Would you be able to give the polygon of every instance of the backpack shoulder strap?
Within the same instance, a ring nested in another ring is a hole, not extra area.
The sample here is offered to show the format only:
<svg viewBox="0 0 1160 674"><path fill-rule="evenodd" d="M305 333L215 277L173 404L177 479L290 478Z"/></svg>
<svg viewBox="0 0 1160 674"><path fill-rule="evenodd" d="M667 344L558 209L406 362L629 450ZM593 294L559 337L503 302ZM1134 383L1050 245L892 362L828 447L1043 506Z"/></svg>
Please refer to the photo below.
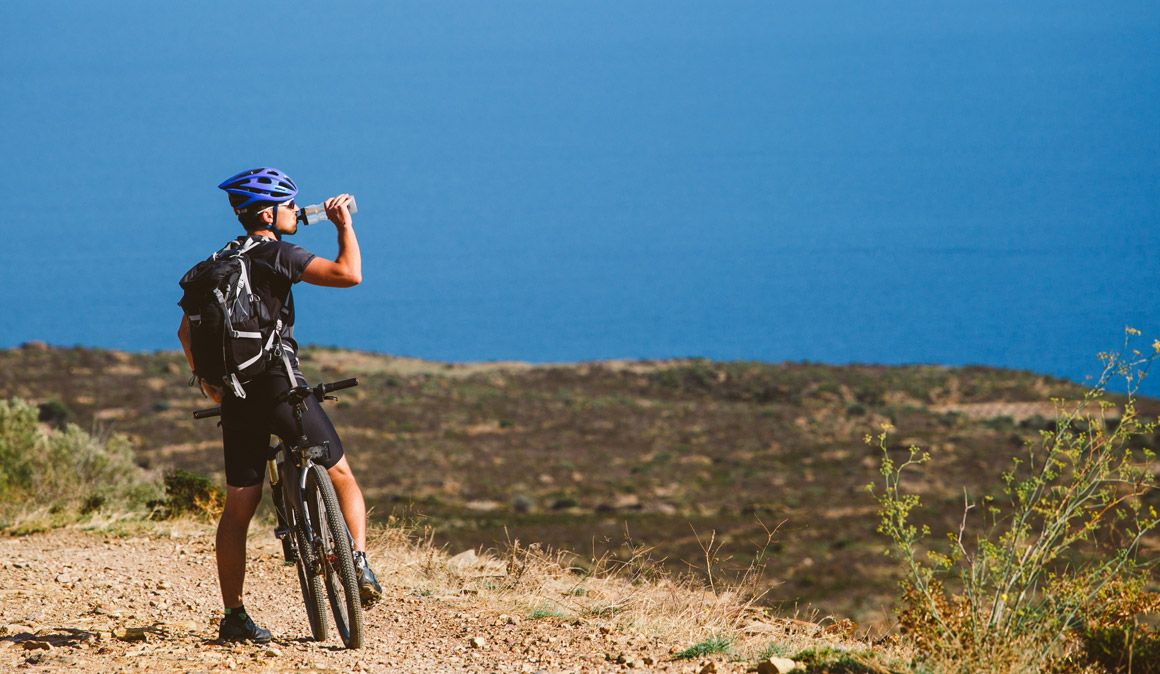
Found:
<svg viewBox="0 0 1160 674"><path fill-rule="evenodd" d="M238 255L246 253L263 244L267 240L260 238L247 237L243 242L236 239L230 240L210 257L215 260L228 255Z"/></svg>
<svg viewBox="0 0 1160 674"><path fill-rule="evenodd" d="M256 238L247 237L246 241L242 244L240 246L237 252L243 254L251 250L264 243L267 240L260 238L254 239ZM236 239L233 243L237 244Z"/></svg>
<svg viewBox="0 0 1160 674"><path fill-rule="evenodd" d="M291 388L295 387L299 384L294 376L293 369L288 352L288 348L282 341L281 335L282 323L280 318L276 324L274 333L278 342L277 349L281 358Z"/></svg>

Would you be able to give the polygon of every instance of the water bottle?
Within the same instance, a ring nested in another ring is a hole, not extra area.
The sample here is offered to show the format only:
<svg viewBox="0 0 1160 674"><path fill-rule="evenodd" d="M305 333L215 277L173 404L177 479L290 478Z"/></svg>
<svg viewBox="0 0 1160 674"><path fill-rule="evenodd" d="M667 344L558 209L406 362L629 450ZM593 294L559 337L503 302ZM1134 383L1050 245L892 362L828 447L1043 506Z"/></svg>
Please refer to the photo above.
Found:
<svg viewBox="0 0 1160 674"><path fill-rule="evenodd" d="M305 225L311 225L327 219L324 206L320 204L315 204L302 207L297 212L297 219ZM351 214L357 213L357 206L353 196L347 208Z"/></svg>

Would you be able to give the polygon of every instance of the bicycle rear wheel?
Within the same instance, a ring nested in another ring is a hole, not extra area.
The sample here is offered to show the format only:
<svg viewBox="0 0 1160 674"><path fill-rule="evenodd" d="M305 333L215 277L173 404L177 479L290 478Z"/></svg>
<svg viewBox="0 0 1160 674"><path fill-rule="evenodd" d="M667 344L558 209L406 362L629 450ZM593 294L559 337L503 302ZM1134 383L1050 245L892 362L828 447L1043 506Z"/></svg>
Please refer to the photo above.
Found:
<svg viewBox="0 0 1160 674"><path fill-rule="evenodd" d="M313 548L307 539L303 525L303 512L298 507L283 510L288 520L289 530L288 536L293 536L296 552L295 564L300 588L307 614L312 638L316 641L325 641L328 635L323 581ZM280 494L285 504L286 491L282 490ZM286 473L282 472L282 479L285 486Z"/></svg>
<svg viewBox="0 0 1160 674"><path fill-rule="evenodd" d="M361 648L363 644L363 615L350 538L332 483L325 469L317 465L312 465L307 473L306 488L306 501L311 521L316 529L315 533L321 544L320 559L323 576L336 626L344 644L349 648Z"/></svg>

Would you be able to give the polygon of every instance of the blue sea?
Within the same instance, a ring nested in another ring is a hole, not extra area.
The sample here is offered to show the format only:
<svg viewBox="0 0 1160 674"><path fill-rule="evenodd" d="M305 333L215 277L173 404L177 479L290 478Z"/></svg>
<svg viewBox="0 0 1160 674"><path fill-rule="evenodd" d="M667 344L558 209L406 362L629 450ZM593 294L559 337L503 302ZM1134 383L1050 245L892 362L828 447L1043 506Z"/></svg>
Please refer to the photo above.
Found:
<svg viewBox="0 0 1160 674"><path fill-rule="evenodd" d="M178 279L184 270L239 232L216 183L252 165L278 166L297 179L302 204L344 191L356 194L365 282L347 291L298 286L300 341L448 361L521 360L539 362L696 356L777 362L982 364L1037 371L1081 381L1101 369L1096 354L1122 345L1125 325L1140 329L1146 351L1160 331L1160 5L1154 2L725 2L695 2L285 3L261 11L235 3L49 3L9 0L0 9L7 36L0 45L0 224L5 252L0 274L0 348L30 341L136 350L176 349ZM303 230L293 242L333 258L337 237L325 222Z"/></svg>

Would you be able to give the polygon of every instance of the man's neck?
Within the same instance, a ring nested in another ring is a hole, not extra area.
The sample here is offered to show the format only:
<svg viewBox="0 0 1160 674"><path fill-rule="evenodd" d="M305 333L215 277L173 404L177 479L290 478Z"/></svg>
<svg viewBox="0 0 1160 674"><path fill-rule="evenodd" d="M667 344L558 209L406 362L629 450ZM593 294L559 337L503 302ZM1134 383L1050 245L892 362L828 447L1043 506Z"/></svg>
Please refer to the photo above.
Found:
<svg viewBox="0 0 1160 674"><path fill-rule="evenodd" d="M247 236L259 237L269 239L276 240L277 238L273 232L269 229L262 229L248 232Z"/></svg>

